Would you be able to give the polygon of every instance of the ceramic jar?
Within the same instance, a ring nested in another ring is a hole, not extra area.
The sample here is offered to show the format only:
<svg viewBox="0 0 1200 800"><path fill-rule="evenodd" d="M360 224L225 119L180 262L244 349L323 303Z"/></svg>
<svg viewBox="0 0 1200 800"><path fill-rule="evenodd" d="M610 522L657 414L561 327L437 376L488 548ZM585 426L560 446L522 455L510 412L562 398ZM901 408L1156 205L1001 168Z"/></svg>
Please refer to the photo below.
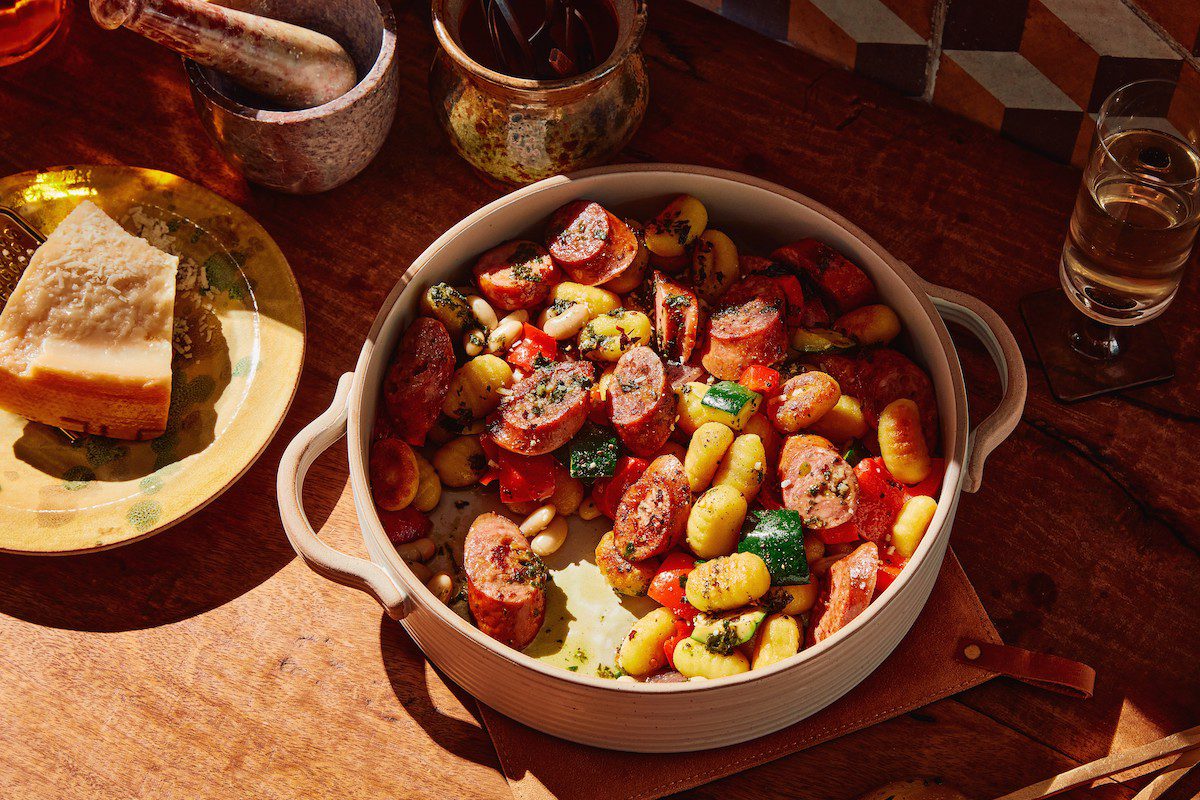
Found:
<svg viewBox="0 0 1200 800"><path fill-rule="evenodd" d="M433 0L433 24L440 45L430 74L430 94L434 109L455 150L477 169L506 183L522 184L608 162L632 137L643 119L648 99L648 80L639 46L647 22L643 0L613 0L618 22L617 44L608 58L594 69L573 77L555 80L518 79L489 69L471 59L460 45L459 28L465 3L479 0Z"/></svg>

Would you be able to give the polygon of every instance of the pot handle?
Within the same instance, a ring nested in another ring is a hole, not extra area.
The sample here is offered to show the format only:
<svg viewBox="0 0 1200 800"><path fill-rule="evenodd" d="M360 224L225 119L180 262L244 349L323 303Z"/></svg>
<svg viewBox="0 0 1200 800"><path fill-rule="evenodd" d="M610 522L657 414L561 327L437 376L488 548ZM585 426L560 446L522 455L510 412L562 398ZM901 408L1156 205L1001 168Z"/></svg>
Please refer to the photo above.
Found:
<svg viewBox="0 0 1200 800"><path fill-rule="evenodd" d="M926 282L926 290L939 314L944 320L962 325L982 342L998 368L1001 381L1002 397L995 410L969 434L963 491L974 493L981 487L984 462L988 455L1011 434L1021 419L1027 393L1027 379L1022 355L1015 338L1009 328L995 311L977 298L950 288Z"/></svg>
<svg viewBox="0 0 1200 800"><path fill-rule="evenodd" d="M302 489L309 468L320 455L345 435L348 414L347 399L352 385L353 373L346 373L340 378L334 398L329 408L297 434L286 449L281 459L277 479L277 493L282 523L292 547L311 569L330 580L371 594L391 617L398 620L405 617L411 609L409 598L379 566L373 562L337 551L318 538L307 517L302 504Z"/></svg>

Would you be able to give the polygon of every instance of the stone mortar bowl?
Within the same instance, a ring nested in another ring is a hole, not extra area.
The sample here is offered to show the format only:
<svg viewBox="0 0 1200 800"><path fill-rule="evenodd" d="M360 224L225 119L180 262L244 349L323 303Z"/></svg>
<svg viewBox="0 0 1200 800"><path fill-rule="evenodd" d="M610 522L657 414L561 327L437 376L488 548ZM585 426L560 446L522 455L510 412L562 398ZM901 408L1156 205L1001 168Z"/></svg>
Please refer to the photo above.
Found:
<svg viewBox="0 0 1200 800"><path fill-rule="evenodd" d="M184 63L196 109L204 127L225 158L250 181L280 191L303 194L323 192L351 180L379 153L395 115L398 90L395 18L388 0L237 0L224 5L308 27L332 37L348 50L361 78L349 92L323 105L301 110L283 110L270 107L220 73L186 59Z"/></svg>

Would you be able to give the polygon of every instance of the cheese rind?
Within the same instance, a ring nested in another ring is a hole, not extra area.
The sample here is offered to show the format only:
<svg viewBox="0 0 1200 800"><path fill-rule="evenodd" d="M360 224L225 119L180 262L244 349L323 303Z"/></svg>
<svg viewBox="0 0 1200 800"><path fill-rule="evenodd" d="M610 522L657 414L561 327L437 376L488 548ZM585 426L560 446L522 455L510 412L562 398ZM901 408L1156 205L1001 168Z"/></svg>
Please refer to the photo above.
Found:
<svg viewBox="0 0 1200 800"><path fill-rule="evenodd" d="M170 400L173 317L177 258L130 234L86 199L64 219L34 255L0 315L0 406L29 419L62 428L126 439L150 439L165 431Z"/></svg>

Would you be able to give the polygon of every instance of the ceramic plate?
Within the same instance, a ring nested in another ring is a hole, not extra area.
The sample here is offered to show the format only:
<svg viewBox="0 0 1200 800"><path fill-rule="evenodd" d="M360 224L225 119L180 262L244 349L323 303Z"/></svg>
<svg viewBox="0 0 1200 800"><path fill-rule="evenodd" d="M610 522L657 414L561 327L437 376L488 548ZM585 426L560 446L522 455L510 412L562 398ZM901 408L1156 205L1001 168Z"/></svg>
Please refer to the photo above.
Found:
<svg viewBox="0 0 1200 800"><path fill-rule="evenodd" d="M304 310L297 283L283 254L256 221L218 195L167 172L115 166L87 166L28 172L0 179L0 204L14 209L45 236L83 199L90 199L131 232L180 257L177 287L171 408L166 433L152 441L134 442L87 435L70 441L61 431L0 411L0 551L57 554L104 549L152 535L184 519L221 494L256 460L282 422L298 383L304 352Z"/></svg>

